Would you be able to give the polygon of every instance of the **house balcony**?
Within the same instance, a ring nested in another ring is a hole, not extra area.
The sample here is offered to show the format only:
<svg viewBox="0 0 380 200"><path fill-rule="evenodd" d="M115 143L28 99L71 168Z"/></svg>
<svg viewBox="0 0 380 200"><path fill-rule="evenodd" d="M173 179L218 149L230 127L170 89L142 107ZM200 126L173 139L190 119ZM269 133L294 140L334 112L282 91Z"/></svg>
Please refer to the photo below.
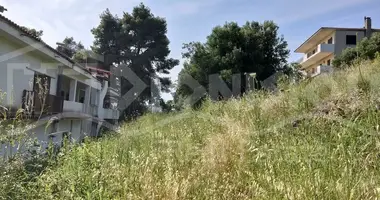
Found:
<svg viewBox="0 0 380 200"><path fill-rule="evenodd" d="M119 119L120 113L120 111L116 109L105 108L101 108L103 109L100 109L99 116L102 116L103 119Z"/></svg>
<svg viewBox="0 0 380 200"><path fill-rule="evenodd" d="M303 60L300 64L302 65L302 68L306 68L309 66L314 64L324 58L328 56L333 54L335 49L335 45L333 44L319 44L316 49L314 53L307 55L305 55Z"/></svg>
<svg viewBox="0 0 380 200"><path fill-rule="evenodd" d="M64 101L63 106L63 111L66 112L83 112L84 108L84 104L82 103L71 101Z"/></svg>
<svg viewBox="0 0 380 200"><path fill-rule="evenodd" d="M35 116L38 115L42 116L60 113L63 111L63 106L64 102L63 98L53 95L48 94L44 96L41 95L34 91L23 90L22 100L23 100L22 106L24 110L28 113L30 113Z"/></svg>

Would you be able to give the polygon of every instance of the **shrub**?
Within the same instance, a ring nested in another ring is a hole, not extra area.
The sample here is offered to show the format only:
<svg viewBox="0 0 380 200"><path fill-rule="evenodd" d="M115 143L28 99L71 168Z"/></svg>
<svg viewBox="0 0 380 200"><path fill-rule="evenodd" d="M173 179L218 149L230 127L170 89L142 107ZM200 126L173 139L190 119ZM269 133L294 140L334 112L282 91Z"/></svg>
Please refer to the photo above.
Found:
<svg viewBox="0 0 380 200"><path fill-rule="evenodd" d="M356 48L348 48L344 50L341 55L337 56L333 61L333 66L339 68L344 68L348 66L351 66L358 57L358 52Z"/></svg>

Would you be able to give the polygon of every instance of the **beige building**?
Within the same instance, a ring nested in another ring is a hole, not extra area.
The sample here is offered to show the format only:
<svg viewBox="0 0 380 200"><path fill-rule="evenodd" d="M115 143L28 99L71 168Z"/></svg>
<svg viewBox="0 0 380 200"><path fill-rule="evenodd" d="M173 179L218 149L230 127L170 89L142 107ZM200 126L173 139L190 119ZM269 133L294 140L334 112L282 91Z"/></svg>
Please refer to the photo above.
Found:
<svg viewBox="0 0 380 200"><path fill-rule="evenodd" d="M304 55L300 62L302 68L306 73L309 76L313 77L322 73L332 71L332 61L334 57L341 54L344 49L351 47L355 47L357 43L365 37L370 37L373 32L380 32L380 29L372 29L371 21L371 17L364 17L364 28L348 28L326 27L322 27L309 38L294 51L297 53L303 53Z"/></svg>

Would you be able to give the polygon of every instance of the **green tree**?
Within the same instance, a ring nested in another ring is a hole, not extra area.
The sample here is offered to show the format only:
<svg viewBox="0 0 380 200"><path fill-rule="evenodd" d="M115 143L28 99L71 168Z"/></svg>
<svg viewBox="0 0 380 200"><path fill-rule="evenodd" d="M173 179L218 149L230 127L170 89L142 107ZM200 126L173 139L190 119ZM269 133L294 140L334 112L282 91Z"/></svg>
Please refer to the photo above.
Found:
<svg viewBox="0 0 380 200"><path fill-rule="evenodd" d="M122 39L121 32L121 19L117 15L113 15L107 8L100 16L100 24L96 27L91 30L92 34L93 34L95 39L91 48L93 52L100 54L105 56L105 64L110 65L114 62L119 62L118 56L120 56L122 52L121 39Z"/></svg>
<svg viewBox="0 0 380 200"><path fill-rule="evenodd" d="M173 111L174 107L174 103L173 100L169 100L165 102L165 100L161 98L159 102L160 104L160 106L162 110L162 112L169 112Z"/></svg>
<svg viewBox="0 0 380 200"><path fill-rule="evenodd" d="M3 6L0 5L0 13L4 13L2 12L7 11L7 9Z"/></svg>
<svg viewBox="0 0 380 200"><path fill-rule="evenodd" d="M335 57L332 63L335 68L341 68L352 65L355 60L359 58L359 54L357 48L346 48L339 56Z"/></svg>
<svg viewBox="0 0 380 200"><path fill-rule="evenodd" d="M277 71L284 69L289 53L286 42L283 37L278 35L278 27L273 21L266 21L262 23L252 21L240 26L236 22L227 23L223 26L218 26L213 29L211 34L207 38L206 43L194 42L184 45L185 52L182 54L186 61L182 70L179 75L179 86L175 95L186 96L192 93L192 89L183 84L187 82L188 74L200 83L204 88L208 89L209 79L209 74L219 74L222 79L231 87L233 74L241 74L242 93L246 92L245 78L244 73L256 73L256 79L260 81L264 80L273 74Z"/></svg>
<svg viewBox="0 0 380 200"><path fill-rule="evenodd" d="M43 31L41 30L37 31L37 30L33 28L29 28L24 26L22 26L23 29L34 37L38 39L42 39L41 38L43 35Z"/></svg>
<svg viewBox="0 0 380 200"><path fill-rule="evenodd" d="M365 38L359 42L359 43L356 48L358 52L361 59L369 59L371 60L375 58L375 56L376 52L380 52L380 33L375 33L369 38Z"/></svg>
<svg viewBox="0 0 380 200"><path fill-rule="evenodd" d="M302 67L299 63L295 62L293 62L289 64L283 69L284 74L290 79L296 82L302 79L303 75L301 71L301 67Z"/></svg>
<svg viewBox="0 0 380 200"><path fill-rule="evenodd" d="M81 42L76 42L73 37L67 37L60 43L56 43L59 44L56 48L56 50L62 53L70 58L73 58L76 53L81 51L85 50L85 48Z"/></svg>
<svg viewBox="0 0 380 200"><path fill-rule="evenodd" d="M159 100L159 93L156 85L151 83L155 80L159 80L162 91L168 92L171 82L169 78L160 77L160 74L169 74L169 70L179 64L179 60L167 57L170 53L169 46L169 41L167 37L167 24L165 19L154 15L148 7L141 3L132 9L134 10L130 13L125 12L121 18L111 13L108 9L100 15L100 24L92 30L95 40L91 48L94 52L105 56L105 65L110 65L113 63L124 64L120 66L125 66L131 68L144 83L148 86L139 97L137 101L148 101L152 100L151 94L154 93L156 100ZM133 85L126 80L122 78L121 83L122 95L126 93Z"/></svg>

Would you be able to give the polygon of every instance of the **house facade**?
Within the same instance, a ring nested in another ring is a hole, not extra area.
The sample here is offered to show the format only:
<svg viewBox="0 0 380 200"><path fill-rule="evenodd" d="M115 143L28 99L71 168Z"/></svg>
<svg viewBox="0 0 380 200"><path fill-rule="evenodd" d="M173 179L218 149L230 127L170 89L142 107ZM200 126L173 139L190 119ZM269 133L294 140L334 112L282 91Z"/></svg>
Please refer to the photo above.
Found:
<svg viewBox="0 0 380 200"><path fill-rule="evenodd" d="M1 113L7 113L7 118L15 117L18 110L23 109L23 117L31 121L33 125L28 131L30 137L37 139L41 148L46 148L49 142L60 144L65 135L73 141L79 142L86 136L97 136L102 126L113 124L119 119L119 111L117 107L118 97L120 93L117 84L110 84L111 74L106 71L99 72L98 70L92 71L88 67L80 65L32 35L15 23L0 14L0 91L1 95L0 104ZM0 145L0 156L18 150L17 146L6 143ZM110 100L107 96L113 96L111 107ZM103 77L99 74L109 74Z"/></svg>
<svg viewBox="0 0 380 200"><path fill-rule="evenodd" d="M373 32L380 32L380 29L373 29L371 19L370 17L364 17L364 28L346 28L326 27L322 27L310 37L294 51L297 53L302 53L303 57L299 62L302 67L301 69L310 77L316 76L322 73L327 73L332 72L332 61L334 57L340 55L345 48L355 47L357 43L366 37L370 37Z"/></svg>

